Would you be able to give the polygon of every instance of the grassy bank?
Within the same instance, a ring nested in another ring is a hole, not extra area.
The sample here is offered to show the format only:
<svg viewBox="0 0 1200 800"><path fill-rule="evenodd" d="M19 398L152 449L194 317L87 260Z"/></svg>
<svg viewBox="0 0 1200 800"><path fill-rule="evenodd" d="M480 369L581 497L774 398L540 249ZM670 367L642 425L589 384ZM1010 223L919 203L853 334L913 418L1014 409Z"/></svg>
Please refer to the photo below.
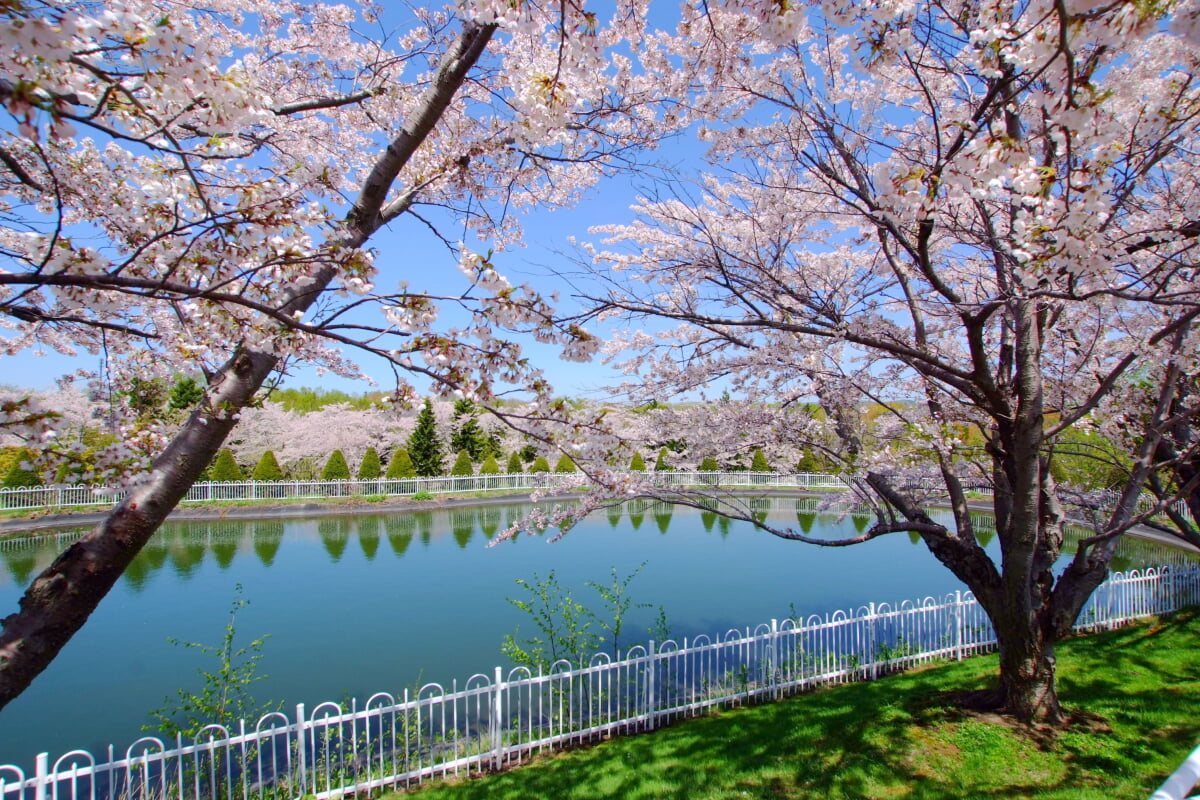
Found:
<svg viewBox="0 0 1200 800"><path fill-rule="evenodd" d="M1158 621L1066 642L1059 647L1060 691L1075 720L1062 732L1038 732L1016 729L995 718L962 713L954 707L954 693L986 687L997 669L994 655L933 667L868 683L836 687L784 701L693 720L657 732L550 757L506 773L455 783L435 784L413 793L421 800L568 798L576 800L675 798L679 800L769 798L1146 798L1200 740L1200 611L1191 610Z"/></svg>

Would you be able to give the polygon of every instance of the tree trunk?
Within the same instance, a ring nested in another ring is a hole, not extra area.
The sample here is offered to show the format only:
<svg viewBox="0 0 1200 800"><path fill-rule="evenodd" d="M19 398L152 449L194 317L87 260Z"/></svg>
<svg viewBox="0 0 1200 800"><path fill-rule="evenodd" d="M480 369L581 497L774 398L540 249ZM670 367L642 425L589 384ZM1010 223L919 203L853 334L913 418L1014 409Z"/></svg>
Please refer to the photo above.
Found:
<svg viewBox="0 0 1200 800"><path fill-rule="evenodd" d="M1063 717L1056 690L1055 641L1032 620L994 620L998 643L1000 667L999 686L996 698L996 709L1026 723L1060 724Z"/></svg>
<svg viewBox="0 0 1200 800"><path fill-rule="evenodd" d="M0 635L0 709L21 693L49 664L86 621L116 581L214 457L236 423L237 413L248 405L279 362L273 353L239 348L215 375L204 401L153 464L151 470L101 524L61 554L32 584L20 601L20 610L4 619ZM360 247L385 222L393 218L411 202L411 196L384 204L397 176L436 125L483 52L497 27L469 23L443 58L435 78L415 108L412 118L380 155L343 227L329 242L330 253ZM291 289L279 301L284 316L309 309L336 275L337 260L332 258L305 285Z"/></svg>

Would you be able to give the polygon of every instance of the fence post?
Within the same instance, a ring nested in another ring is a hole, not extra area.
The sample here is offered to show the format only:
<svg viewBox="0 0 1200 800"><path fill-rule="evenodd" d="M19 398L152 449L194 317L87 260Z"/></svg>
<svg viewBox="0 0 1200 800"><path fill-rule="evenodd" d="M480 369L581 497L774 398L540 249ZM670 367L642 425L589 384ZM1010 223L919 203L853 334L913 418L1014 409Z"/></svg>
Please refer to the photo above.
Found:
<svg viewBox="0 0 1200 800"><path fill-rule="evenodd" d="M36 779L34 800L46 800L47 794L47 788L50 780L49 775L49 752L38 753L36 760Z"/></svg>
<svg viewBox="0 0 1200 800"><path fill-rule="evenodd" d="M502 667L496 666L495 673L494 693L490 723L493 754L493 769L497 771L501 768L503 759L502 746L502 736L503 698Z"/></svg>
<svg viewBox="0 0 1200 800"><path fill-rule="evenodd" d="M305 707L301 702L296 707L296 745L298 772L298 782L300 790L296 795L301 796L308 794L307 773Z"/></svg>
<svg viewBox="0 0 1200 800"><path fill-rule="evenodd" d="M874 680L878 677L879 655L879 649L877 646L877 641L875 621L876 621L876 613L874 601L868 604L868 623L867 652L863 654L870 664L870 679Z"/></svg>
<svg viewBox="0 0 1200 800"><path fill-rule="evenodd" d="M653 730L655 726L656 707L655 686L655 659L656 655L655 642L652 640L648 643L647 656L646 694L647 714L647 730Z"/></svg>
<svg viewBox="0 0 1200 800"><path fill-rule="evenodd" d="M962 601L961 590L956 590L955 595L954 618L955 616L954 629L954 653L956 661L961 661L963 657L963 643L964 637L963 624Z"/></svg>
<svg viewBox="0 0 1200 800"><path fill-rule="evenodd" d="M770 671L769 676L770 683L774 690L774 696L777 700L783 696L780 687L782 682L780 672L781 672L779 650L780 649L778 620L775 618L771 618L771 647L769 651L771 662L769 666Z"/></svg>

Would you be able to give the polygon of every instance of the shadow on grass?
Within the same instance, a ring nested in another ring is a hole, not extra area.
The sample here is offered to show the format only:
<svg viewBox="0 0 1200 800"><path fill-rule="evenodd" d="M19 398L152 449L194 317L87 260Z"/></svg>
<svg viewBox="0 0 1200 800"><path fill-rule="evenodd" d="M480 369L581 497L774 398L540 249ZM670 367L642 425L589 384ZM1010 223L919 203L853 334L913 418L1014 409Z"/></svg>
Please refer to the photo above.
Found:
<svg viewBox="0 0 1200 800"><path fill-rule="evenodd" d="M547 758L504 774L423 790L421 798L503 799L560 798L580 800L669 798L673 800L753 798L985 798L1145 796L1180 762L1200 732L1188 710L1200 705L1200 681L1187 656L1200 648L1200 623L1195 610L1158 623L1074 640L1059 646L1062 699L1067 706L1107 720L1112 730L1069 728L1050 738L982 721L946 705L951 692L983 689L994 679L995 657L984 657L864 683L830 688L774 704L739 709L676 724L667 729Z"/></svg>

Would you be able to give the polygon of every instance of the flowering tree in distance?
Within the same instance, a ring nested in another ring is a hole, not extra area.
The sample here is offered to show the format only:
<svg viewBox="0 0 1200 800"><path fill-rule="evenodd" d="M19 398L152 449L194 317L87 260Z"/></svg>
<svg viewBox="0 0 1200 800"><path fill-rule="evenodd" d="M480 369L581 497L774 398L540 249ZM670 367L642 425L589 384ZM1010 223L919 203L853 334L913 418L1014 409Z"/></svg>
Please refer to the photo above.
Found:
<svg viewBox="0 0 1200 800"><path fill-rule="evenodd" d="M18 0L0 5L0 99L8 115L0 133L0 255L0 313L9 352L28 347L104 352L118 384L172 374L203 375L204 396L173 435L143 419L121 431L130 493L108 517L38 576L0 632L0 707L21 692L73 635L219 448L265 382L290 360L302 359L349 374L355 371L328 343L352 346L390 360L398 377L415 372L487 404L500 386L527 388L538 420L555 417L545 381L503 330L522 329L580 359L595 343L575 325L556 325L543 298L500 277L490 260L444 237L469 285L462 293L441 297L406 286L403 262L388 256L381 270L367 244L382 227L411 220L424 231L446 216L458 237L464 227L500 248L519 235L510 209L567 205L604 170L623 165L632 151L659 135L642 106L659 91L605 54L626 38L640 36L643 14L618 8L609 25L577 3L491 2L389 9L405 26L376 40L362 33L389 24L382 7L247 0L217 4L196 0L109 4ZM53 411L28 402L4 406L0 425L30 441L43 465L56 456ZM450 328L436 327L439 302L460 306L467 323ZM347 313L369 302L383 308L378 324ZM413 395L401 379L400 399ZM376 290L381 278L396 289Z"/></svg>
<svg viewBox="0 0 1200 800"><path fill-rule="evenodd" d="M646 399L697 391L720 378L751 402L722 409L733 429L740 408L764 418L816 398L822 413L804 416L786 435L835 456L876 519L860 536L832 542L789 529L773 529L778 536L825 545L848 545L896 532L917 532L933 555L971 589L994 623L999 643L1000 681L989 705L1025 720L1059 721L1054 649L1105 574L1119 536L1149 516L1135 507L1148 478L1196 456L1194 441L1167 432L1195 425L1197 397L1180 391L1198 373L1196 237L1200 232L1200 175L1194 164L1200 96L1196 8L1118 2L1107 5L918 0L897 5L708 3L668 46L677 63L690 63L705 80L691 89L697 127L718 170L641 201L634 222L600 228L606 243L591 252L608 286L592 293L597 314L634 321L625 340L633 389ZM1064 569L1058 570L1067 508L1050 472L1058 437L1075 427L1105 425L1131 405L1122 422L1132 458L1126 479ZM1001 559L995 561L976 540L967 502L969 480L990 486ZM1197 478L1184 470L1166 501L1195 489ZM934 520L930 503L949 504L954 524ZM866 409L883 414L866 427Z"/></svg>

